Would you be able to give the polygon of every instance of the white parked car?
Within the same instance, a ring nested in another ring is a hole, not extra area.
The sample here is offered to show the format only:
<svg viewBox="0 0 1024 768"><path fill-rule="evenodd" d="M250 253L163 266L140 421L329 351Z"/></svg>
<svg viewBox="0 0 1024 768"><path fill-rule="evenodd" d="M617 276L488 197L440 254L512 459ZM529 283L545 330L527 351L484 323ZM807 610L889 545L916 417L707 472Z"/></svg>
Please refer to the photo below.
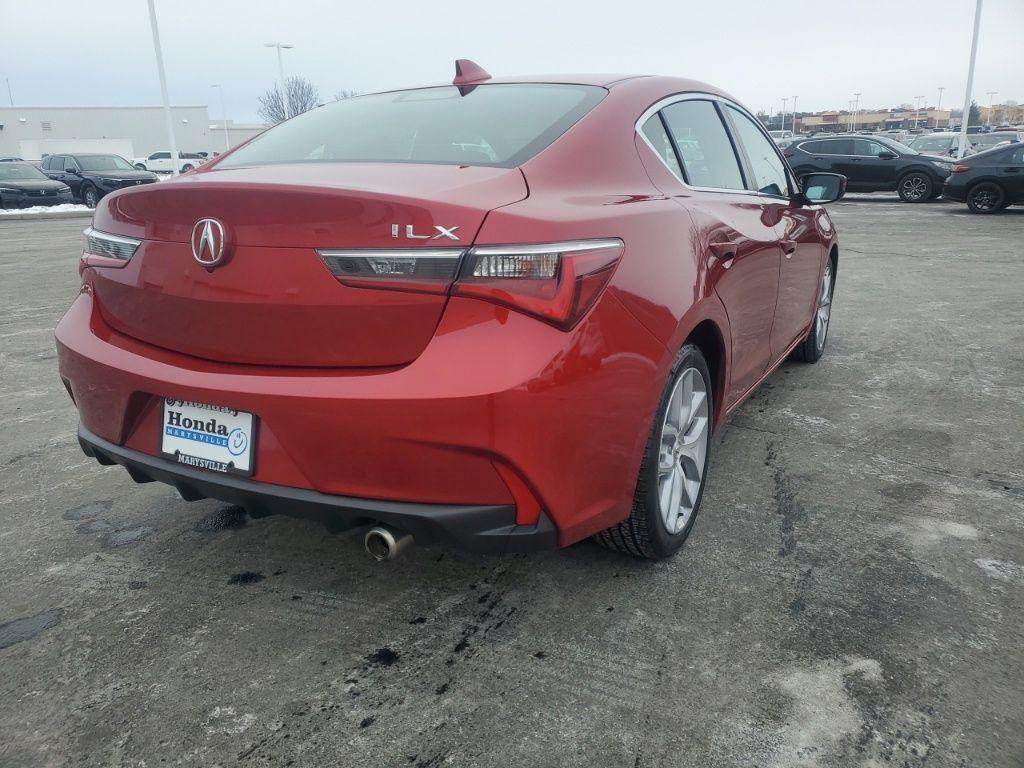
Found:
<svg viewBox="0 0 1024 768"><path fill-rule="evenodd" d="M157 151L147 157L135 158L132 163L136 169L149 171L157 173L170 173L173 169L170 151ZM187 153L178 151L179 160L178 167L179 172L191 170L203 163L207 159L196 153Z"/></svg>

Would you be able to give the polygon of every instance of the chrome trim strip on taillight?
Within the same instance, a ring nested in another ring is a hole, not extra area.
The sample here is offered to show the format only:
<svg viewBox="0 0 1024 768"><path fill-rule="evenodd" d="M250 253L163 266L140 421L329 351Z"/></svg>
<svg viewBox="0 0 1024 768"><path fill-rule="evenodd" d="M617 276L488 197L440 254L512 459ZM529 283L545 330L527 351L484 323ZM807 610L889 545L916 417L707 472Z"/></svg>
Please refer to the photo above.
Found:
<svg viewBox="0 0 1024 768"><path fill-rule="evenodd" d="M615 238L605 238L607 239L579 240L549 243L516 245L495 245L475 246L469 250L472 255L496 256L540 254L555 253L567 253L621 248L623 244L622 240Z"/></svg>
<svg viewBox="0 0 1024 768"><path fill-rule="evenodd" d="M445 258L449 259L461 257L465 249L461 248L438 249L416 248L394 249L378 249L369 248L365 249L318 249L317 253L322 257L359 258L373 257L378 258L401 258L434 259Z"/></svg>

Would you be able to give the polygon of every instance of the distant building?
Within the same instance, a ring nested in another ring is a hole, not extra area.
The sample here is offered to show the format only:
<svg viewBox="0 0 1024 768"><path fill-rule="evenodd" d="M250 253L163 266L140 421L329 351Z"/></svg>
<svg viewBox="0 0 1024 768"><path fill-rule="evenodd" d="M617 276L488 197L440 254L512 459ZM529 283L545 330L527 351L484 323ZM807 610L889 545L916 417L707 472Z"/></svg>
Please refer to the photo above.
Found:
<svg viewBox="0 0 1024 768"><path fill-rule="evenodd" d="M991 109L987 106L979 106L981 121L985 124L989 124L994 126L1007 125L1015 126L1024 124L1024 105L1013 102L1004 104L994 104Z"/></svg>
<svg viewBox="0 0 1024 768"><path fill-rule="evenodd" d="M882 111L858 111L855 116L852 111L828 111L803 115L797 121L798 129L807 132L830 131L848 131L855 122L856 130L879 130L921 128L944 128L950 125L950 111L925 108L918 110L912 109L894 109Z"/></svg>
<svg viewBox="0 0 1024 768"><path fill-rule="evenodd" d="M0 107L0 156L17 156L29 160L38 160L44 155L59 152L110 152L130 159L169 149L163 107L129 107ZM172 119L178 150L184 152L222 152L225 148L223 124L210 121L207 106L172 106ZM264 130L262 125L238 124L228 121L229 140L233 146Z"/></svg>

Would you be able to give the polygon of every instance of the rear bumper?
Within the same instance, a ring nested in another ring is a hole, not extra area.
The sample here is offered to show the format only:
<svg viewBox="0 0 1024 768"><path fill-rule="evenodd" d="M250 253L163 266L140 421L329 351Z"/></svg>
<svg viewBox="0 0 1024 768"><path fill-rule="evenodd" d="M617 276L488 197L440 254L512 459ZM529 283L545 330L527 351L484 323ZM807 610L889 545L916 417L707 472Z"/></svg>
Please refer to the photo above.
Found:
<svg viewBox="0 0 1024 768"><path fill-rule="evenodd" d="M951 185L947 183L943 186L942 197L945 199L957 202L966 202L966 187L962 185Z"/></svg>
<svg viewBox="0 0 1024 768"><path fill-rule="evenodd" d="M277 514L320 521L334 532L376 523L385 523L410 533L421 543L437 542L485 553L527 552L557 547L557 533L550 520L543 512L535 525L515 525L515 505L441 505L393 502L328 495L305 489L276 486L227 475L219 475L194 469L107 442L80 426L78 437L83 452L104 465L123 465L136 483L159 481L174 486L186 501L213 498L242 506L254 516Z"/></svg>
<svg viewBox="0 0 1024 768"><path fill-rule="evenodd" d="M494 537L512 525L535 526L538 509L557 533L557 545L566 546L624 519L629 513L640 460L666 368L672 362L665 348L614 299L605 296L580 325L568 333L494 305L465 298L451 298L429 345L413 363L393 369L312 369L225 364L182 355L124 336L108 326L87 285L55 330L61 374L75 402L88 442L119 464L118 456L130 456L135 467L150 466L144 476L177 484L184 476L203 495L243 504L295 508L294 499L312 500L342 525L381 520L412 530L373 505L408 504L421 510L490 509L474 526ZM186 468L158 460L163 398L174 398L247 411L259 418L252 478L243 480ZM438 529L437 536L463 545L462 539ZM418 529L428 538L434 527L422 521Z"/></svg>

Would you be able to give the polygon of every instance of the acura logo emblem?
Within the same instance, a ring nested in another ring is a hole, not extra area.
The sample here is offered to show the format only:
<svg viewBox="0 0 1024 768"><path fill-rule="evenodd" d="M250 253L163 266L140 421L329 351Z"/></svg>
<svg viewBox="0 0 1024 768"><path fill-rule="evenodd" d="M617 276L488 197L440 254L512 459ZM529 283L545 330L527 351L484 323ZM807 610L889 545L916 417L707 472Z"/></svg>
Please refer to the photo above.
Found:
<svg viewBox="0 0 1024 768"><path fill-rule="evenodd" d="M197 221L192 231L191 240L191 246L194 257L199 264L211 270L222 262L225 254L225 228L217 219L205 218Z"/></svg>

